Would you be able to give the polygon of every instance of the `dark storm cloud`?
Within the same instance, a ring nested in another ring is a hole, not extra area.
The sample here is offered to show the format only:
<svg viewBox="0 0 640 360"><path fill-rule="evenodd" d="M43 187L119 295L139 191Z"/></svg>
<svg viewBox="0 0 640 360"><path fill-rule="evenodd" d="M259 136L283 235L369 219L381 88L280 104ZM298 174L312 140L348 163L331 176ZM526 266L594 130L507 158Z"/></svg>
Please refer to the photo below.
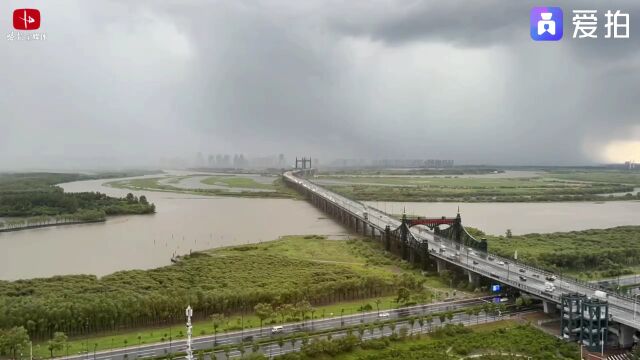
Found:
<svg viewBox="0 0 640 360"><path fill-rule="evenodd" d="M579 163L599 161L597 147L616 139L632 139L638 126L640 67L638 14L640 5L637 1L618 1L613 4L577 1L559 3L565 11L565 39L557 43L535 43L528 37L529 8L539 4L529 1L452 1L319 2L189 1L71 1L48 3L4 2L0 8L4 14L29 5L41 8L48 40L38 43L2 42L0 64L7 77L0 91L0 163L3 167L60 165L85 166L94 158L110 165L155 164L159 158L221 152L259 155L265 153L308 154L325 159L333 157L448 157L460 162L495 163ZM593 8L602 11L619 9L631 13L631 39L571 40L570 9ZM10 17L0 18L0 28L10 32Z"/></svg>

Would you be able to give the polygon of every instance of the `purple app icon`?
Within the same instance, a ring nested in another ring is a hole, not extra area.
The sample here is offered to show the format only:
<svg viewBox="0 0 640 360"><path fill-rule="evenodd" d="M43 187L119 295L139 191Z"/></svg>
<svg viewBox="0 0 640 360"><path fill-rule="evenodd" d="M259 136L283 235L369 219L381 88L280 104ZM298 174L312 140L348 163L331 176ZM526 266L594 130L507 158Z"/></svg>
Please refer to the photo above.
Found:
<svg viewBox="0 0 640 360"><path fill-rule="evenodd" d="M562 9L558 7L535 7L531 9L530 20L530 32L531 38L535 41L557 41L561 39L563 35L563 16Z"/></svg>

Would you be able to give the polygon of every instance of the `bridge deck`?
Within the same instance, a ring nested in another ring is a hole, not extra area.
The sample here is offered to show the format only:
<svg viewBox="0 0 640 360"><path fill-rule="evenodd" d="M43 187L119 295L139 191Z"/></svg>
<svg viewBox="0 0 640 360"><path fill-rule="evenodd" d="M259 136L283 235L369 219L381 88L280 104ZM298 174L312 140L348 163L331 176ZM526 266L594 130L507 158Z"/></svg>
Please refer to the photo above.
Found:
<svg viewBox="0 0 640 360"><path fill-rule="evenodd" d="M493 254L465 247L448 239L437 236L425 226L419 225L411 228L411 233L418 241L427 242L429 249L440 249L443 245L446 249L444 253L437 252L429 252L432 256L451 264L511 286L544 299L558 303L562 294L567 293L580 293L593 298L595 290L600 289L597 285L579 282L565 277L559 277L554 283L556 290L552 292L545 292L545 279L550 273L511 259L505 259ZM308 180L296 176L294 170L284 173L285 180L304 188L330 202L344 211L382 232L387 225L394 229L400 226L401 222L380 210L357 201L349 199L315 184ZM615 321L640 330L640 315L634 320L634 299L616 295L609 295L609 312ZM459 260L453 260L447 256L454 255L458 250L460 254ZM365 210L368 214L368 219L363 219ZM520 276L524 277L526 281L521 281Z"/></svg>

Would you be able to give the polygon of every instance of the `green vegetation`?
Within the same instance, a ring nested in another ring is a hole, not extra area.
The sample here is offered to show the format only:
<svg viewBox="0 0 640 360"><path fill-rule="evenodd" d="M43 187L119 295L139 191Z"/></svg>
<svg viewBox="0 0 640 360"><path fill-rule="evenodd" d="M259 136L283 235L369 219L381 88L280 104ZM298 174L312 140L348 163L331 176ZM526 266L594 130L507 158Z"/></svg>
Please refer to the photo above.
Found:
<svg viewBox="0 0 640 360"><path fill-rule="evenodd" d="M168 325L182 320L185 303L191 303L196 319L207 319L213 314L224 314L228 318L234 314L250 311L259 303L268 303L275 309L286 304L294 305L306 300L314 306L360 299L367 299L378 298L385 299L403 289L410 291L410 299L402 298L400 303L409 305L419 299L426 302L436 297L423 285L424 278L414 271L403 271L406 264L383 252L377 243L361 240L339 241L309 236L305 237L288 237L278 241L219 249L185 256L176 264L152 270L121 271L99 279L89 275L56 276L51 278L0 282L0 329L23 325L33 338L43 340L51 338L56 330L74 336L91 333L122 331ZM155 342L162 338L156 334ZM254 317L254 327L259 324Z"/></svg>
<svg viewBox="0 0 640 360"><path fill-rule="evenodd" d="M107 183L110 186L123 189L140 190L161 191L199 195L216 196L250 197L253 198L299 198L300 195L294 190L285 186L281 178L274 180L272 184L262 184L248 177L236 176L231 174L222 176L213 176L206 178L201 181L203 184L223 186L228 188L216 189L201 188L193 189L189 189L178 187L177 184L182 180L196 175L170 177L120 180Z"/></svg>
<svg viewBox="0 0 640 360"><path fill-rule="evenodd" d="M575 344L564 342L528 325L519 325L509 320L496 323L471 327L448 324L425 336L408 336L404 326L388 337L363 341L353 334L335 339L313 339L303 346L300 352L277 356L276 359L288 360L327 359L351 360L420 359L456 360L470 358L485 360L506 360L528 358L535 360L579 360L579 350Z"/></svg>
<svg viewBox="0 0 640 360"><path fill-rule="evenodd" d="M96 192L72 193L66 193L54 184L71 181L94 179L101 176L91 176L75 174L35 173L23 173L21 174L6 174L0 175L0 216L13 217L30 217L26 219L10 219L0 225L0 228L14 229L19 227L50 225L79 221L95 221L104 220L105 215L128 214L142 214L155 212L155 206L147 202L143 195L139 199L131 194L122 199L110 197ZM116 174L108 174L104 176L116 176Z"/></svg>
<svg viewBox="0 0 640 360"><path fill-rule="evenodd" d="M433 175L437 176L468 175L482 175L494 173L504 173L504 170L494 169L496 168L474 167L467 168L465 167L455 167L457 168L439 169L369 169L354 169L332 170L323 170L320 174L321 176L330 175L345 175L349 176L376 175Z"/></svg>
<svg viewBox="0 0 640 360"><path fill-rule="evenodd" d="M624 226L615 228L541 234L536 233L510 237L485 235L477 230L468 229L475 236L487 236L490 251L506 257L512 257L517 249L518 259L526 263L546 269L550 271L567 273L587 279L593 279L634 273L640 265L640 226Z"/></svg>
<svg viewBox="0 0 640 360"><path fill-rule="evenodd" d="M366 177L361 176L320 176L317 181L330 189L343 195L357 200L400 201L428 201L505 202L560 201L575 201L615 199L623 200L638 197L607 197L602 194L633 192L633 186L619 183L581 182L575 182L538 177L524 178L480 178L438 177L394 176L393 177L377 176Z"/></svg>
<svg viewBox="0 0 640 360"><path fill-rule="evenodd" d="M274 185L268 184L260 183L251 178L247 177L237 176L228 176L212 176L205 179L201 180L201 183L212 185L218 185L236 188L266 189L274 189Z"/></svg>
<svg viewBox="0 0 640 360"><path fill-rule="evenodd" d="M613 183L624 184L628 184L640 186L640 171L616 170L563 170L556 170L551 172L550 176L554 178L577 181Z"/></svg>

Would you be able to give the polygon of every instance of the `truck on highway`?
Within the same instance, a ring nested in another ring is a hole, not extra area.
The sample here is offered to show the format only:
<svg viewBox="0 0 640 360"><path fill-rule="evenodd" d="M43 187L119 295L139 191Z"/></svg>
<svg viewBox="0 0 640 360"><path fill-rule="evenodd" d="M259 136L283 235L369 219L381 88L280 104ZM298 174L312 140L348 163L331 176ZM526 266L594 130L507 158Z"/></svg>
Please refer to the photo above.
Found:
<svg viewBox="0 0 640 360"><path fill-rule="evenodd" d="M545 291L547 292L551 292L555 291L555 285L551 282L545 282Z"/></svg>
<svg viewBox="0 0 640 360"><path fill-rule="evenodd" d="M600 290L596 290L594 293L594 296L598 298L606 300L608 298L608 294L605 292Z"/></svg>

